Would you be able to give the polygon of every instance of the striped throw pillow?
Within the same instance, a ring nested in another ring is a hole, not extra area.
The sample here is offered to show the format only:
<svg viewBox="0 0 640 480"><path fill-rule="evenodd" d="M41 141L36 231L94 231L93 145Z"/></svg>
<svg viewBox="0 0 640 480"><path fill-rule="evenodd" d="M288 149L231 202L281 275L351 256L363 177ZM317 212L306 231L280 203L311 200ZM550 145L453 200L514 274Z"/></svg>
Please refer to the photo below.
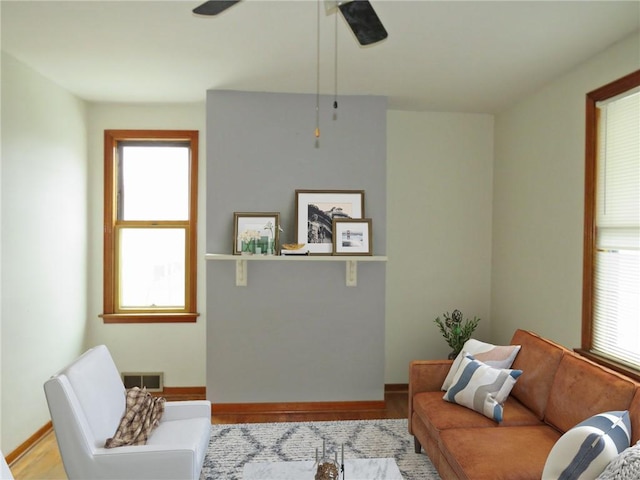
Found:
<svg viewBox="0 0 640 480"><path fill-rule="evenodd" d="M608 464L630 445L631 425L628 411L611 411L596 415L582 422L563 434L553 447L546 461L542 476L542 480L574 480L593 479L597 477L604 471Z"/></svg>
<svg viewBox="0 0 640 480"><path fill-rule="evenodd" d="M501 369L494 368L481 362L465 352L451 385L443 397L447 401L459 404L478 412L497 422L501 422L503 417L503 405L509 394L522 372L521 370Z"/></svg>
<svg viewBox="0 0 640 480"><path fill-rule="evenodd" d="M625 450L619 455L614 458L607 466L603 472L596 480L635 480L640 478L640 441Z"/></svg>
<svg viewBox="0 0 640 480"><path fill-rule="evenodd" d="M480 341L475 339L469 339L463 346L461 353L455 359L445 379L441 388L444 391L448 390L464 356L463 352L473 355L475 359L495 368L500 368L505 369L510 368L516 357L521 347L520 345L514 345L498 346Z"/></svg>

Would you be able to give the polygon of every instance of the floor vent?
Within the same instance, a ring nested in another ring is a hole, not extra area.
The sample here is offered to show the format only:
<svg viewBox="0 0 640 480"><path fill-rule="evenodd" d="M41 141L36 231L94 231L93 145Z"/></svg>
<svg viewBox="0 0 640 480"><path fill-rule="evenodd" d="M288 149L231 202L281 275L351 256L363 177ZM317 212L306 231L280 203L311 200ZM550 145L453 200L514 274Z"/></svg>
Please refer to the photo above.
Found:
<svg viewBox="0 0 640 480"><path fill-rule="evenodd" d="M147 391L152 392L163 392L163 372L123 372L121 374L124 385L126 389L137 387L141 388L146 387Z"/></svg>

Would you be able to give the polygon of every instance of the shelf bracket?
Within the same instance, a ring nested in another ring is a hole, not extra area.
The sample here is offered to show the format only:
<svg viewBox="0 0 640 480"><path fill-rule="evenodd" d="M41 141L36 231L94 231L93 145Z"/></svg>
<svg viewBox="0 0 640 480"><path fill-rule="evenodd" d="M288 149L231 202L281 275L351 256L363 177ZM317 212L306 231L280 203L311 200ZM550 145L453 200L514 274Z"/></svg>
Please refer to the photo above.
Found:
<svg viewBox="0 0 640 480"><path fill-rule="evenodd" d="M344 263L346 263L346 286L353 287L357 286L357 261L353 260L348 260Z"/></svg>
<svg viewBox="0 0 640 480"><path fill-rule="evenodd" d="M236 262L236 286L247 286L247 261L243 259L237 259Z"/></svg>

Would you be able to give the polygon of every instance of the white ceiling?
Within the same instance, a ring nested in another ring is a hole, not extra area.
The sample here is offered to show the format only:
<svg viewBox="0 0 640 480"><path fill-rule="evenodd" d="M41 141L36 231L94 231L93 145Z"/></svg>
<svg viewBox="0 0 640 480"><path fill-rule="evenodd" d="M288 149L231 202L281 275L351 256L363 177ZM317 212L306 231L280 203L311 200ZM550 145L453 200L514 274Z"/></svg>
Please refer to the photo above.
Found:
<svg viewBox="0 0 640 480"><path fill-rule="evenodd" d="M2 49L81 98L91 101L118 102L181 102L204 101L207 89L310 93L316 92L317 8L316 0L245 0L216 17L198 17L190 11L202 2L198 0L120 1L60 1L2 0L0 4ZM338 94L367 94L388 96L391 109L478 112L496 112L640 29L640 1L432 1L370 0L390 36L384 41L369 47L360 47L342 17L338 17ZM320 89L325 95L334 93L334 57L335 15L327 15L324 2L321 6Z"/></svg>

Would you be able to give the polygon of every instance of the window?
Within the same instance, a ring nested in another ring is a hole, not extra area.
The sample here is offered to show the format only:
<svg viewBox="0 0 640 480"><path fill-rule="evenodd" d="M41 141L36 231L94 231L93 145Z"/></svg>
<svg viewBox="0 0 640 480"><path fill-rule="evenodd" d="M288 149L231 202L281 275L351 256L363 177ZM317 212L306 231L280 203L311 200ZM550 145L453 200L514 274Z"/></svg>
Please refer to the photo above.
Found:
<svg viewBox="0 0 640 480"><path fill-rule="evenodd" d="M196 305L197 178L198 131L178 131L106 130L105 135L104 215L104 312L101 316L108 323L193 322L197 319Z"/></svg>
<svg viewBox="0 0 640 480"><path fill-rule="evenodd" d="M584 263L582 345L580 352L600 362L638 378L640 374L640 70L587 94Z"/></svg>

